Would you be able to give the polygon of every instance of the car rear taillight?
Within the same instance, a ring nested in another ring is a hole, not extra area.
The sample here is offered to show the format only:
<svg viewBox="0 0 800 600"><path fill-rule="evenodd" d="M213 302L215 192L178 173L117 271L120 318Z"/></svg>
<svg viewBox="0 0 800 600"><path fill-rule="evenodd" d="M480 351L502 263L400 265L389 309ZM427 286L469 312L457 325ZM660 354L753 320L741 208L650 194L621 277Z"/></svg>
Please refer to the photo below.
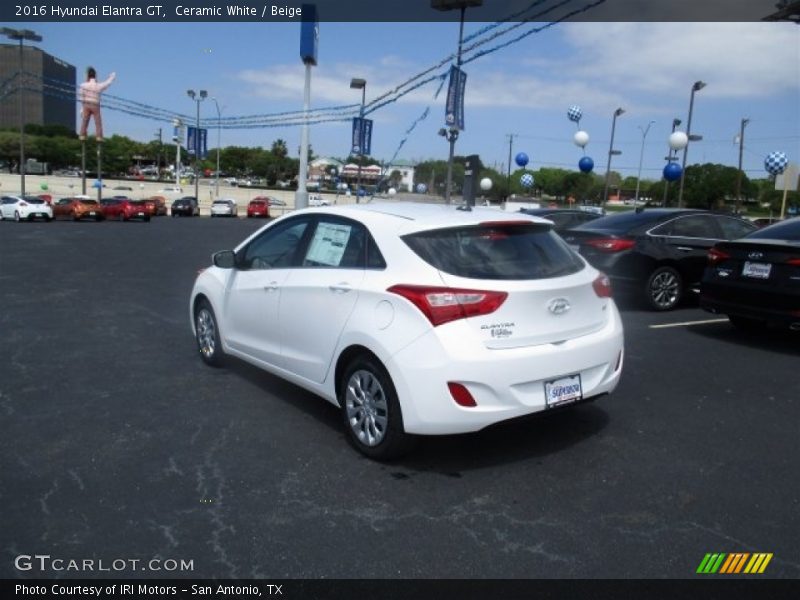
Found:
<svg viewBox="0 0 800 600"><path fill-rule="evenodd" d="M447 385L452 397L457 404L464 407L473 407L477 406L477 402L466 387L462 384L453 382L448 382Z"/></svg>
<svg viewBox="0 0 800 600"><path fill-rule="evenodd" d="M401 284L390 287L387 291L402 296L411 302L427 317L434 327L448 322L464 318L489 314L498 309L506 299L508 294L503 292L428 286L408 285Z"/></svg>
<svg viewBox="0 0 800 600"><path fill-rule="evenodd" d="M592 286L596 294L599 298L612 298L612 292L611 283L608 276L602 273L600 273L596 279L592 282Z"/></svg>
<svg viewBox="0 0 800 600"><path fill-rule="evenodd" d="M787 264L794 266L800 266L800 258L794 258L787 260Z"/></svg>
<svg viewBox="0 0 800 600"><path fill-rule="evenodd" d="M635 245L635 241L630 239L610 238L600 238L586 241L585 244L594 248L599 251L607 253L615 253L630 249Z"/></svg>
<svg viewBox="0 0 800 600"><path fill-rule="evenodd" d="M707 256L708 264L713 265L726 259L730 258L730 254L727 253L714 247L713 247L708 251Z"/></svg>

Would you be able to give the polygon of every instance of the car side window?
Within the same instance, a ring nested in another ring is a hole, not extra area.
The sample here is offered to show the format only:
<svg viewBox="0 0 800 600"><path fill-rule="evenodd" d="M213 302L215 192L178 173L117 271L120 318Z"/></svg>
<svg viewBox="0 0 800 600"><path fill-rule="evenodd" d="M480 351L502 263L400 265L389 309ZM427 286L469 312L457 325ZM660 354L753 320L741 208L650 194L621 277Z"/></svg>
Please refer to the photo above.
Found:
<svg viewBox="0 0 800 600"><path fill-rule="evenodd" d="M386 263L373 237L367 231L367 248L366 265L367 269L374 269L381 270L386 268Z"/></svg>
<svg viewBox="0 0 800 600"><path fill-rule="evenodd" d="M758 228L754 225L741 220L725 216L717 217L717 221L722 231L724 239L729 240L740 239Z"/></svg>
<svg viewBox="0 0 800 600"><path fill-rule="evenodd" d="M366 231L363 225L352 221L336 219L327 219L323 217L319 219L310 238L308 246L302 265L308 267L364 269L366 260Z"/></svg>
<svg viewBox="0 0 800 600"><path fill-rule="evenodd" d="M708 215L690 215L692 216L679 217L673 221L672 230L671 235L679 237L699 238L708 239L719 239L719 234L714 224L713 218Z"/></svg>
<svg viewBox="0 0 800 600"><path fill-rule="evenodd" d="M236 265L241 269L257 269L284 268L295 266L295 257L309 222L308 218L301 218L288 221L269 229L249 243L241 252Z"/></svg>

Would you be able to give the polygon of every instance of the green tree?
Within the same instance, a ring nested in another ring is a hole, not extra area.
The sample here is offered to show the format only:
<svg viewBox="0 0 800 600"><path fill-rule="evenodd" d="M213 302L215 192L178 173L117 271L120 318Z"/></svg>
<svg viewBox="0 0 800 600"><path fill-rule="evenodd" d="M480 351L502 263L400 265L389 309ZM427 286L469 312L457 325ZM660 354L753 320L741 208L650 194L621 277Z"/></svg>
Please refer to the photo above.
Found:
<svg viewBox="0 0 800 600"><path fill-rule="evenodd" d="M735 199L736 183L738 172L738 168L717 164L707 163L700 165L691 165L686 168L684 179L684 192L683 201L685 206L690 207L713 209L724 207L726 201L731 201ZM743 188L749 185L749 181L744 174L742 180Z"/></svg>

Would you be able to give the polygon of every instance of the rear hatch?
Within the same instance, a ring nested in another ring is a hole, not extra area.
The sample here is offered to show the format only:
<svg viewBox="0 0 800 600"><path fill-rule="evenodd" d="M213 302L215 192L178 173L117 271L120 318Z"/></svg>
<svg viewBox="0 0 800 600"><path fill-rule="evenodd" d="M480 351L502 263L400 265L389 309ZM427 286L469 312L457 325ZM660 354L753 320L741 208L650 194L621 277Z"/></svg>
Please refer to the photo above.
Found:
<svg viewBox="0 0 800 600"><path fill-rule="evenodd" d="M463 290L463 297L469 298L472 290L499 294L502 299L500 306L491 312L476 310L477 314L467 317L466 321L477 338L489 349L513 348L560 342L592 333L604 327L609 317L608 298L595 291L597 272L587 266L546 223L519 221L483 223L476 225L427 230L403 236L404 241L424 260L438 269L444 287Z"/></svg>

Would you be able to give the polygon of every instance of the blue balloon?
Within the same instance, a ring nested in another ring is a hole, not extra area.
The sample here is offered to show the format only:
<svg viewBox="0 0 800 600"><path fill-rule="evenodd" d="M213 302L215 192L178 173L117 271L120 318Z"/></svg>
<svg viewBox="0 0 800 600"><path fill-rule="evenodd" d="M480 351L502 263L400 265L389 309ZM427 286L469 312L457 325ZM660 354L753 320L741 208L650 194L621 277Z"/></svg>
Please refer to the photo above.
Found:
<svg viewBox="0 0 800 600"><path fill-rule="evenodd" d="M98 179L93 182L92 187L99 189L102 188L103 184L102 184L101 180Z"/></svg>
<svg viewBox="0 0 800 600"><path fill-rule="evenodd" d="M418 185L417 183L416 189L417 193L423 194L427 192L427 185L423 183L419 183Z"/></svg>
<svg viewBox="0 0 800 600"><path fill-rule="evenodd" d="M521 152L516 155L515 160L516 164L520 167L524 167L529 163L529 158L527 154L523 152Z"/></svg>
<svg viewBox="0 0 800 600"><path fill-rule="evenodd" d="M676 181L681 178L682 172L682 167L677 163L673 162L669 162L663 169L663 175L664 179L670 182Z"/></svg>
<svg viewBox="0 0 800 600"><path fill-rule="evenodd" d="M787 155L783 152L775 151L770 153L769 153L765 159L765 169L772 175L782 174L788 165L788 160Z"/></svg>
<svg viewBox="0 0 800 600"><path fill-rule="evenodd" d="M594 161L589 157L585 156L581 158L578 164L580 171L584 173L588 173L592 171L594 167Z"/></svg>

